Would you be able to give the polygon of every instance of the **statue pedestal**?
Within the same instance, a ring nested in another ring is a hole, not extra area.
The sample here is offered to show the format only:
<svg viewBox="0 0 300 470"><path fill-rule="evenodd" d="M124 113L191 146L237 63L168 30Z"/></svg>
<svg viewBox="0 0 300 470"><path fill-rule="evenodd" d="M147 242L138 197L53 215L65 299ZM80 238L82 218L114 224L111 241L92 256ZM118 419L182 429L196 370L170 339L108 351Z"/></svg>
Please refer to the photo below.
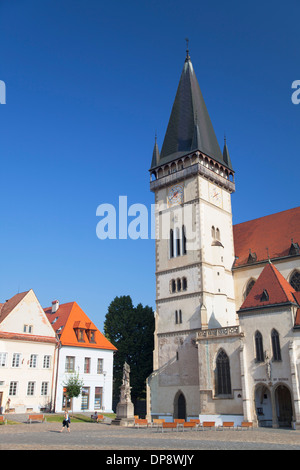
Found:
<svg viewBox="0 0 300 470"><path fill-rule="evenodd" d="M127 385L123 385L120 387L121 391L120 396L120 401L117 406L116 413L116 417L111 424L122 426L134 425L134 406L130 398L130 387Z"/></svg>

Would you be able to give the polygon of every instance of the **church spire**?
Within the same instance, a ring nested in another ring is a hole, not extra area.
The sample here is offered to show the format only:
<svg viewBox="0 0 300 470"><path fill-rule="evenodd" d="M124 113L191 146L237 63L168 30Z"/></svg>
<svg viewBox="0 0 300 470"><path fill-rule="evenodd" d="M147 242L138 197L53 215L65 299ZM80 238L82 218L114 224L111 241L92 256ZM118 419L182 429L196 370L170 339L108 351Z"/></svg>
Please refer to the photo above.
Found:
<svg viewBox="0 0 300 470"><path fill-rule="evenodd" d="M198 150L231 169L230 159L225 162L212 125L190 58L188 44L188 39L186 39L187 43L186 58L180 80L164 140L160 154L160 164L167 163L194 151Z"/></svg>
<svg viewBox="0 0 300 470"><path fill-rule="evenodd" d="M159 165L160 156L158 147L157 142L157 136L155 133L155 142L153 152L152 159L151 168L153 168Z"/></svg>

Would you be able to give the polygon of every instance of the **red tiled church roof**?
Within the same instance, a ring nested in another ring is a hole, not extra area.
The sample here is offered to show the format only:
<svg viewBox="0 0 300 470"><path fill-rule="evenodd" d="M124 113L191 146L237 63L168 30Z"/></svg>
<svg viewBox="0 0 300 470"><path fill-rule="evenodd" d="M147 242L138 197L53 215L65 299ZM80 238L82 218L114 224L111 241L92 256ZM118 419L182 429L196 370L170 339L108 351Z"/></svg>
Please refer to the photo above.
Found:
<svg viewBox="0 0 300 470"><path fill-rule="evenodd" d="M246 265L249 257L249 250L256 255L256 261L261 261L287 256L288 257L292 242L300 244L300 207L295 208L235 225L233 227L234 242L235 254L238 258L235 263L235 267Z"/></svg>
<svg viewBox="0 0 300 470"><path fill-rule="evenodd" d="M94 348L100 349L117 350L117 349L96 327L76 302L71 302L69 303L61 304L56 312L52 313L52 307L46 308L44 310L56 333L60 335L60 341L63 346L72 346ZM83 341L80 340L76 333L78 329L83 329ZM90 341L89 335L89 331L94 331L94 341Z"/></svg>
<svg viewBox="0 0 300 470"><path fill-rule="evenodd" d="M296 303L294 296L296 292L290 284L286 280L274 265L270 262L265 267L240 308L240 310L243 310L285 303Z"/></svg>

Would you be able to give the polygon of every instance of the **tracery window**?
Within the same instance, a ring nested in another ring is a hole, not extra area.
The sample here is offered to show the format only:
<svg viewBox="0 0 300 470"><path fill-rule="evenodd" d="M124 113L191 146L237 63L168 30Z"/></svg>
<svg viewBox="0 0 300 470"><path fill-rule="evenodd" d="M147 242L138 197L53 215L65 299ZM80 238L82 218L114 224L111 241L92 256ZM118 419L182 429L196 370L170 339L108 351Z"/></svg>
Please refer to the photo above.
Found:
<svg viewBox="0 0 300 470"><path fill-rule="evenodd" d="M256 331L255 335L255 339L256 357L256 361L259 362L263 362L264 360L263 343L263 339L261 333L258 331Z"/></svg>
<svg viewBox="0 0 300 470"><path fill-rule="evenodd" d="M300 291L300 273L299 271L295 271L292 276L290 280L290 282L291 286L297 291Z"/></svg>
<svg viewBox="0 0 300 470"><path fill-rule="evenodd" d="M280 346L279 333L278 334L277 330L273 329L271 333L272 346L273 354L273 360L276 361L281 361L281 350Z"/></svg>
<svg viewBox="0 0 300 470"><path fill-rule="evenodd" d="M230 367L229 358L225 351L221 349L218 354L216 361L216 395L231 395L231 388Z"/></svg>
<svg viewBox="0 0 300 470"><path fill-rule="evenodd" d="M255 283L255 280L253 279L249 281L246 288L244 296L244 299L246 299L249 294Z"/></svg>

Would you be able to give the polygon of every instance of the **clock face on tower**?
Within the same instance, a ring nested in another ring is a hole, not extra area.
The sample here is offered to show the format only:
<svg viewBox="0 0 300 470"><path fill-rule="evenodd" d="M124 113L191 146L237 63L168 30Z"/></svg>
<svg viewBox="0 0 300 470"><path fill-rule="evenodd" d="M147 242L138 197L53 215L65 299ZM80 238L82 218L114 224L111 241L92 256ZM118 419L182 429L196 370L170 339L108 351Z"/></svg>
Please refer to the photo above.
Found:
<svg viewBox="0 0 300 470"><path fill-rule="evenodd" d="M214 185L210 184L209 193L210 202L211 202L217 206L220 207L222 207L222 192L220 188Z"/></svg>
<svg viewBox="0 0 300 470"><path fill-rule="evenodd" d="M178 204L182 204L183 202L184 191L183 186L178 184L169 189L168 192L167 196L168 206L172 206Z"/></svg>

